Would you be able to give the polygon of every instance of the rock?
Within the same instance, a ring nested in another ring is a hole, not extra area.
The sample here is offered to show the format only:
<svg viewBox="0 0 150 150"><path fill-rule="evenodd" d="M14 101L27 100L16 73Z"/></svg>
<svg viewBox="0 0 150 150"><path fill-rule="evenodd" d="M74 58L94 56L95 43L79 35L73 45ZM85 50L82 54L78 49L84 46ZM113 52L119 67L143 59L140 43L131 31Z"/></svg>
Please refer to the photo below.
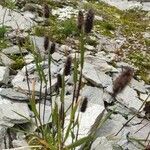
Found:
<svg viewBox="0 0 150 150"><path fill-rule="evenodd" d="M93 106L87 108L86 112L84 113L81 112L79 113L80 117L80 123L78 138L79 139L87 136L91 129L93 124L95 123L96 119L100 117L102 114L105 108L102 106L94 104ZM67 117L66 115L65 126L66 127L69 125L70 119L70 115L68 115ZM72 140L71 137L69 137L66 142L66 144L70 144ZM78 112L76 112L75 117L75 119L78 115ZM74 128L75 134L77 130L77 127ZM66 130L65 128L65 133L66 131Z"/></svg>
<svg viewBox="0 0 150 150"><path fill-rule="evenodd" d="M36 105L37 112L40 114L40 117L42 125L49 123L51 120L50 121L51 110L51 106L45 105L45 113L43 113L44 111L44 104L40 104L40 112L39 109L39 103L37 104ZM38 122L38 126L40 126L39 120ZM35 119L33 118L34 123L35 121ZM44 119L43 121L43 117L44 115ZM35 129L37 128L36 126Z"/></svg>
<svg viewBox="0 0 150 150"><path fill-rule="evenodd" d="M118 72L118 70L112 66L107 63L105 58L104 57L100 57L90 56L89 55L85 57L85 63L89 63L93 65L95 69L101 72L106 72L104 73L111 72Z"/></svg>
<svg viewBox="0 0 150 150"><path fill-rule="evenodd" d="M0 118L0 125L2 125L2 124L8 127L13 126L13 124L19 124L26 123L29 121L23 117L29 118L27 119L31 118L30 117L28 105L26 103L22 103L14 102L0 96L0 113L1 111ZM24 117L20 116L21 115L25 116ZM19 113L20 115L18 115Z"/></svg>
<svg viewBox="0 0 150 150"><path fill-rule="evenodd" d="M9 68L7 67L0 66L0 84L7 84L9 80Z"/></svg>
<svg viewBox="0 0 150 150"><path fill-rule="evenodd" d="M134 0L130 1L132 0L128 1L130 0L126 1L128 0L118 0L112 1L114 0L101 0L109 4L110 5L117 7L119 9L123 10L135 8L137 7L138 8L146 11L150 11L150 4L149 0L145 0L146 2L143 1L141 4L140 1L136 1L136 3Z"/></svg>
<svg viewBox="0 0 150 150"><path fill-rule="evenodd" d="M26 95L22 93L18 92L13 89L9 88L0 88L0 94L1 96L12 100L23 101L28 101L29 99L30 98Z"/></svg>
<svg viewBox="0 0 150 150"><path fill-rule="evenodd" d="M26 77L24 73L20 71L14 78L12 81L12 84L14 88L25 90L27 93L29 89L28 88L27 81ZM31 76L30 74L28 78L29 80L29 86L31 91L32 91L33 81L35 81L35 91L38 95L39 94L41 83L40 83L38 74L31 74ZM57 79L56 78L52 78L52 90L54 90L54 88L57 82ZM42 89L42 93L45 93L45 85L43 82ZM49 91L49 80L48 82L48 93Z"/></svg>
<svg viewBox="0 0 150 150"><path fill-rule="evenodd" d="M120 49L122 45L123 45L126 40L126 38L122 37L117 38L119 39L111 39L106 37L100 36L98 35L100 40L99 41L98 47L98 51L102 51L105 50L107 52L114 52L118 49Z"/></svg>
<svg viewBox="0 0 150 150"><path fill-rule="evenodd" d="M146 93L146 89L144 85L144 82L138 82L137 80L133 79L132 79L130 83L131 87L141 93Z"/></svg>
<svg viewBox="0 0 150 150"><path fill-rule="evenodd" d="M78 10L73 8L74 7L68 6L64 6L63 8L59 8L55 10L53 8L52 13L52 15L56 15L57 16L59 20L63 20L70 19L73 15L77 15L78 14Z"/></svg>
<svg viewBox="0 0 150 150"><path fill-rule="evenodd" d="M2 65L9 66L10 66L16 62L14 61L8 57L4 54L0 52L0 65L2 62Z"/></svg>
<svg viewBox="0 0 150 150"><path fill-rule="evenodd" d="M21 150L29 150L31 149L27 147L29 147L28 143L24 140L13 140L12 143L15 148L13 149L13 148L9 150L15 150L18 148Z"/></svg>
<svg viewBox="0 0 150 150"><path fill-rule="evenodd" d="M63 58L63 55L59 54L61 53L56 52L52 54L52 58L56 61L58 62L59 61Z"/></svg>
<svg viewBox="0 0 150 150"><path fill-rule="evenodd" d="M72 50L72 48L66 45L61 45L59 49L61 51L65 53L66 54L70 53Z"/></svg>
<svg viewBox="0 0 150 150"><path fill-rule="evenodd" d="M24 61L25 59L26 64L29 64L33 62L34 60L34 56L31 54L27 54L29 55L24 56Z"/></svg>
<svg viewBox="0 0 150 150"><path fill-rule="evenodd" d="M122 92L117 95L117 100L121 102L121 103L134 111L138 111L141 106L143 102L138 98L137 92L128 86L126 86L126 87Z"/></svg>
<svg viewBox="0 0 150 150"><path fill-rule="evenodd" d="M106 137L100 137L96 139L93 143L91 147L91 150L113 150L113 148L111 144L107 139Z"/></svg>
<svg viewBox="0 0 150 150"><path fill-rule="evenodd" d="M150 101L150 97L148 98L148 94L142 94L142 93L140 93L140 98L142 101L145 101L147 99L147 101ZM148 99L147 98L148 98Z"/></svg>
<svg viewBox="0 0 150 150"><path fill-rule="evenodd" d="M85 48L90 51L94 51L95 49L95 47L90 45L85 45Z"/></svg>
<svg viewBox="0 0 150 150"><path fill-rule="evenodd" d="M123 117L121 116L123 115L116 114L118 115L114 115L112 114L110 119L107 119L105 123L102 127L98 129L97 133L97 137L101 137L105 136L106 137L110 136L114 136L120 129L127 120ZM123 133L125 129L123 129L119 135L116 137L120 139L121 138L122 138L122 133ZM121 133L121 136L120 135Z"/></svg>
<svg viewBox="0 0 150 150"><path fill-rule="evenodd" d="M109 87L107 86L112 85L112 81L111 77L107 75L103 72L101 72L95 68L94 67L94 66L89 63L85 63L84 65L83 72L83 77L90 82L96 86L103 87Z"/></svg>
<svg viewBox="0 0 150 150"><path fill-rule="evenodd" d="M30 18L24 17L24 14L21 14L15 11L4 8L1 5L0 8L0 24L2 24L3 22L3 16L5 16L4 20L4 26L6 26L10 27L15 30L18 30L18 26L19 28L19 30L28 30L29 29L35 24Z"/></svg>
<svg viewBox="0 0 150 150"><path fill-rule="evenodd" d="M88 101L88 103L92 103L102 105L100 106L104 106L103 97L103 93L104 95L103 89L98 88L96 87L86 86L82 89L81 96L83 97L87 97Z"/></svg>
<svg viewBox="0 0 150 150"><path fill-rule="evenodd" d="M15 46L9 47L7 48L2 50L2 52L6 54L11 55L16 54L14 55L18 54L16 55L23 53L21 54L26 54L29 52L25 49L21 48L21 52L18 46L14 45Z"/></svg>

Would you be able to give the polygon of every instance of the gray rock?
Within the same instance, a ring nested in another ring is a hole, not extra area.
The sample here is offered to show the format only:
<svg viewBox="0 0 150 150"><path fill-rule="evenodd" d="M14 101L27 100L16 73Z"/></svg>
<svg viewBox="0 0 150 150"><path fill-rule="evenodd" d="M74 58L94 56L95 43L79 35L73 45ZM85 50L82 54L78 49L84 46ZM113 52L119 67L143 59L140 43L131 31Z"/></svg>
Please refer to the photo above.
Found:
<svg viewBox="0 0 150 150"><path fill-rule="evenodd" d="M134 79L132 79L130 83L131 87L141 93L146 93L146 89L144 83L145 82L140 82Z"/></svg>
<svg viewBox="0 0 150 150"><path fill-rule="evenodd" d="M0 66L0 84L7 84L9 80L9 68L7 67Z"/></svg>
<svg viewBox="0 0 150 150"><path fill-rule="evenodd" d="M105 108L104 107L99 105L93 104L93 106L87 108L86 112L84 113L81 112L79 113L80 117L80 123L78 138L79 139L87 136L92 128L92 126L95 122L98 117L99 119L102 114ZM67 117L66 115L65 126L66 128L69 125L70 119L70 115L68 115ZM66 142L67 145L71 143L72 143L72 141L71 137L69 137ZM78 116L78 112L76 112L75 117L76 118ZM75 127L74 129L75 133L77 131L77 127ZM65 128L65 133L66 131L66 130Z"/></svg>
<svg viewBox="0 0 150 150"><path fill-rule="evenodd" d="M13 140L12 143L15 148L9 149L12 150L16 150L18 148L21 150L31 150L29 147L28 143L24 140Z"/></svg>
<svg viewBox="0 0 150 150"><path fill-rule="evenodd" d="M25 59L26 64L29 64L33 62L34 60L34 56L33 55L29 53L28 55L24 56L24 61Z"/></svg>
<svg viewBox="0 0 150 150"><path fill-rule="evenodd" d="M100 137L96 139L93 143L91 147L91 150L113 150L113 148L111 144L107 139L106 137Z"/></svg>
<svg viewBox="0 0 150 150"><path fill-rule="evenodd" d="M21 47L21 52L18 46L14 45L15 46L9 47L7 48L2 50L3 53L11 55L16 54L22 54L20 53L25 54L29 53L28 52L26 49L22 49Z"/></svg>
<svg viewBox="0 0 150 150"><path fill-rule="evenodd" d="M107 63L105 58L103 57L98 57L100 56L94 57L96 56L89 56L89 55L85 57L85 62L88 63L92 64L96 70L100 71L101 72L106 72L104 73L109 72L118 72L118 70L112 66Z"/></svg>
<svg viewBox="0 0 150 150"><path fill-rule="evenodd" d="M122 91L122 92L117 95L117 100L121 102L121 103L134 111L138 111L141 106L143 102L138 98L137 92L128 86Z"/></svg>
<svg viewBox="0 0 150 150"><path fill-rule="evenodd" d="M83 72L83 77L93 84L100 87L109 87L107 86L112 85L112 81L111 77L107 75L103 72L98 71L93 65L89 63L85 63L84 65Z"/></svg>
<svg viewBox="0 0 150 150"><path fill-rule="evenodd" d="M10 66L14 63L16 62L14 61L8 57L4 54L0 52L0 64L4 65L5 66Z"/></svg>
<svg viewBox="0 0 150 150"><path fill-rule="evenodd" d="M29 97L26 95L22 93L18 92L14 89L8 88L0 88L0 95L6 98L19 101L25 101L29 100Z"/></svg>
<svg viewBox="0 0 150 150"><path fill-rule="evenodd" d="M26 103L22 103L14 102L0 96L0 113L1 111L0 116L0 125L4 125L8 127L13 126L13 124L20 124L28 122L28 120L24 118L25 117L27 118L30 119L29 109L27 104ZM25 116L23 118L22 116L19 116L21 115Z"/></svg>
<svg viewBox="0 0 150 150"><path fill-rule="evenodd" d="M8 26L15 30L15 29L18 30L18 26L20 30L26 30L30 29L35 23L29 18L23 16L25 15L19 13L15 11L4 8L1 5L0 8L0 24L2 24L3 22L3 16L5 15L4 21L4 26Z"/></svg>
<svg viewBox="0 0 150 150"><path fill-rule="evenodd" d="M104 99L103 95L104 95L103 89L98 88L96 87L86 86L82 89L81 96L83 97L87 97L88 101L88 102L101 105L102 106L104 106L103 97Z"/></svg>
<svg viewBox="0 0 150 150"><path fill-rule="evenodd" d="M145 0L141 3L140 4L140 0L135 2L135 0L130 1L128 0L129 1L125 0L114 0L116 1L110 0L101 0L109 4L110 5L117 7L119 9L124 10L133 8L137 7L142 9L143 10L150 11L150 4L149 0Z"/></svg>

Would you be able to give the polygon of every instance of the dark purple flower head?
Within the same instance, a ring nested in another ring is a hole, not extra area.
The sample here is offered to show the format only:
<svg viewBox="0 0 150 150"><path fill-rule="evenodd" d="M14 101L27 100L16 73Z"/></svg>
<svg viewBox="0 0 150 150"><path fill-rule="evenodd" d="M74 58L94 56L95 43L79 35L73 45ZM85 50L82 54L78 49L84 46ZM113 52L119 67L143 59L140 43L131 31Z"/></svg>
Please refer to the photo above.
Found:
<svg viewBox="0 0 150 150"><path fill-rule="evenodd" d="M91 8L86 15L85 24L84 25L84 29L85 33L90 33L93 27L94 17L94 12Z"/></svg>
<svg viewBox="0 0 150 150"><path fill-rule="evenodd" d="M70 74L71 72L71 71L72 57L70 56L68 56L66 62L65 62L64 75L66 75L66 76Z"/></svg>
<svg viewBox="0 0 150 150"><path fill-rule="evenodd" d="M79 11L78 16L77 24L77 28L81 31L83 27L84 23L84 16L82 11Z"/></svg>

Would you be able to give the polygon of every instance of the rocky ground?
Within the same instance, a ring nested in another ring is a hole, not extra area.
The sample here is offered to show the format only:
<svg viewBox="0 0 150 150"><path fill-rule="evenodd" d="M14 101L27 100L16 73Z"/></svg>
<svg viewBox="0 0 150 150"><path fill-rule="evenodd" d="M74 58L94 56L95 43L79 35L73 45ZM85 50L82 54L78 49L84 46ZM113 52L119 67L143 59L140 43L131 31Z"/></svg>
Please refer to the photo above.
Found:
<svg viewBox="0 0 150 150"><path fill-rule="evenodd" d="M85 46L86 50L85 57L85 62L83 70L83 87L81 92L81 96L86 96L89 101L87 110L83 115L81 122L81 126L79 134L82 137L86 135L95 121L103 112L106 106L106 102L109 103L110 97L112 90L113 82L117 75L121 73L124 66L129 66L135 69L135 73L134 77L128 86L117 97L117 101L111 106L107 106L107 111L114 110L114 112L106 122L97 132L97 138L90 149L95 150L105 149L110 150L114 149L119 150L125 149L134 150L145 149L146 145L150 142L150 125L149 118L145 116L142 105L145 100L150 101L150 50L150 20L149 3L144 3L138 7L127 10L122 10L115 7L101 1L89 1L49 0L48 3L51 9L51 16L46 22L43 13L43 2L39 0L22 0L14 1L8 0L8 2L0 1L0 91L0 149L4 149L15 148L20 146L28 146L25 138L25 134L20 131L10 130L13 128L21 129L23 128L27 130L30 125L27 119L32 119L32 114L28 104L29 100L28 93L28 88L32 89L32 80L36 78L35 88L36 96L39 97L40 84L39 77L36 71L36 65L34 60L34 56L32 52L32 46L34 46L39 54L46 59L40 62L45 74L48 74L48 64L43 45L44 35L49 35L51 42L56 42L56 51L51 57L55 60L52 64L52 87L56 85L56 77L58 73L61 73L66 59L66 55L69 54L73 57L78 50L78 43L76 23L76 17L80 8L85 12L90 8L94 8L95 16L94 28L87 41ZM66 77L66 107L70 105L73 92L73 75ZM117 135L117 133L122 127L140 108L140 115L136 116ZM50 108L49 101L47 99L46 114L48 117ZM28 73L29 85L27 84L26 69ZM26 119L16 114L18 113L26 117ZM44 94L45 89L44 84L42 90ZM26 147L25 150L29 149Z"/></svg>

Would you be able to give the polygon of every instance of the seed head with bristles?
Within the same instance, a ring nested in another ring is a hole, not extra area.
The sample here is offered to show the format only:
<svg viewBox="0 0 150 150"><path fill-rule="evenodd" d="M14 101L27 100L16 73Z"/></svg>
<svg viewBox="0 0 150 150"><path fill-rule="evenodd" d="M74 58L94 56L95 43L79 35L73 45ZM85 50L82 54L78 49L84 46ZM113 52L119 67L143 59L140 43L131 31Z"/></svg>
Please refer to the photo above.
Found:
<svg viewBox="0 0 150 150"><path fill-rule="evenodd" d="M93 27L94 17L94 11L91 9L90 9L87 14L86 17L85 21L84 28L85 33L90 33Z"/></svg>
<svg viewBox="0 0 150 150"><path fill-rule="evenodd" d="M117 77L113 84L113 92L112 96L114 97L124 89L131 80L133 76L134 70L132 68L128 67L126 67L124 71Z"/></svg>
<svg viewBox="0 0 150 150"><path fill-rule="evenodd" d="M59 73L57 76L57 84L60 89L62 86L62 77Z"/></svg>
<svg viewBox="0 0 150 150"><path fill-rule="evenodd" d="M82 11L79 11L78 15L77 26L77 27L79 30L80 32L82 30L84 23L84 16Z"/></svg>
<svg viewBox="0 0 150 150"><path fill-rule="evenodd" d="M68 56L66 62L65 62L64 75L66 75L66 76L70 74L71 72L71 71L72 57L70 56Z"/></svg>
<svg viewBox="0 0 150 150"><path fill-rule="evenodd" d="M85 112L87 107L88 101L87 97L86 96L83 100L83 101L81 105L80 111L83 112Z"/></svg>
<svg viewBox="0 0 150 150"><path fill-rule="evenodd" d="M56 48L54 47L56 47L55 43L52 43L50 49L50 54L53 54L54 53Z"/></svg>
<svg viewBox="0 0 150 150"><path fill-rule="evenodd" d="M44 41L44 46L45 52L49 47L49 40L48 36L45 36Z"/></svg>
<svg viewBox="0 0 150 150"><path fill-rule="evenodd" d="M44 6L44 16L45 18L49 18L50 16L50 9L48 5L46 3Z"/></svg>
<svg viewBox="0 0 150 150"><path fill-rule="evenodd" d="M56 93L59 94L59 88L63 87L62 86L62 76L59 74L57 74L57 82L55 88Z"/></svg>

